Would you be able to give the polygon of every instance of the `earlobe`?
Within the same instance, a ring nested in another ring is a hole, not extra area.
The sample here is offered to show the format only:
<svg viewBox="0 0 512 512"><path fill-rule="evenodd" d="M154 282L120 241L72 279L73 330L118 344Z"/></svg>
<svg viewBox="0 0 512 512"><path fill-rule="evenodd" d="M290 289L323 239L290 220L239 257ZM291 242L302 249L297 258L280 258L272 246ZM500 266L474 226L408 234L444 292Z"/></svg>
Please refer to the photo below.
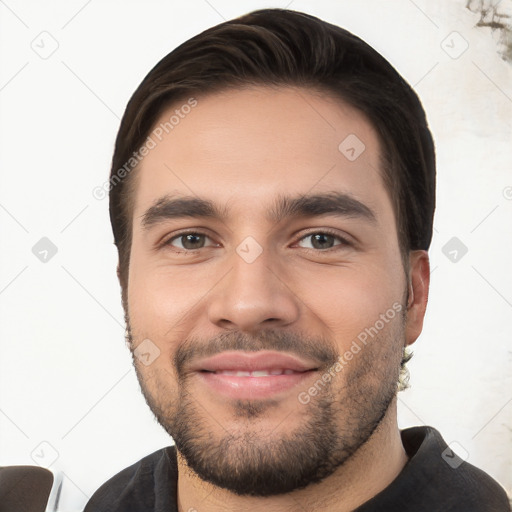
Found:
<svg viewBox="0 0 512 512"><path fill-rule="evenodd" d="M429 285L430 279L430 270L429 259L427 251L422 250L410 251L409 270L409 294L407 308L406 335L406 341L407 345L414 343L421 333L428 300Z"/></svg>

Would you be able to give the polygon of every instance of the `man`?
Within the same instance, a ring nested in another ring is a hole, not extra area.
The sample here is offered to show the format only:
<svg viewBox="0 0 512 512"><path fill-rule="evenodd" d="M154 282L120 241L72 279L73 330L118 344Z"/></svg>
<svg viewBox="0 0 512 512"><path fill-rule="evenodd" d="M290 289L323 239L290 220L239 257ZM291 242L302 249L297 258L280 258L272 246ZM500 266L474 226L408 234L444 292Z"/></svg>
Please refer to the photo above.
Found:
<svg viewBox="0 0 512 512"><path fill-rule="evenodd" d="M505 492L487 474L457 458L434 428L419 427L398 431L395 402L409 356L406 348L420 336L428 295L430 246L435 199L435 154L432 140L419 99L387 61L358 37L306 14L276 9L257 11L205 31L174 50L152 69L129 101L117 138L110 181L110 214L119 257L119 272L130 350L146 402L176 445L153 453L109 480L93 495L85 511L218 511L222 510L425 511L509 511ZM446 457L459 461L448 465Z"/></svg>

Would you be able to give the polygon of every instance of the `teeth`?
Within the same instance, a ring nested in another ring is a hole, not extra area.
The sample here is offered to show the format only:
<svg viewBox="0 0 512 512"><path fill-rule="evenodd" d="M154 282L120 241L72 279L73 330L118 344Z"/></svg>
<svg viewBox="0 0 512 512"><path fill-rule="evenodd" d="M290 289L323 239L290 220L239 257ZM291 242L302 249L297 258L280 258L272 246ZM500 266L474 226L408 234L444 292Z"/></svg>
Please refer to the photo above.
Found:
<svg viewBox="0 0 512 512"><path fill-rule="evenodd" d="M255 371L251 372L251 376L256 377L262 377L271 375L268 371L262 370L258 371ZM278 375L278 373L274 373L273 375Z"/></svg>
<svg viewBox="0 0 512 512"><path fill-rule="evenodd" d="M249 371L238 371L228 370L216 371L213 373L218 374L231 376L242 377L262 377L280 375L290 375L296 373L296 372L290 369L273 369L269 371L265 370Z"/></svg>

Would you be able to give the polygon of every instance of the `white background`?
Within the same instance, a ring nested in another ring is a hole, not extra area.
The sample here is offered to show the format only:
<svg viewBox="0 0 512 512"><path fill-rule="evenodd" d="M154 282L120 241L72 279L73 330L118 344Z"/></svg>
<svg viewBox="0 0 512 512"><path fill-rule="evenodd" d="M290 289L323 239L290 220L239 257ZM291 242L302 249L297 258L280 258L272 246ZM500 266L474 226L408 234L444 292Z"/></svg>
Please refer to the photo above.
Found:
<svg viewBox="0 0 512 512"><path fill-rule="evenodd" d="M512 490L512 257L512 66L497 55L498 32L474 27L480 16L465 9L465 0L415 0L274 1L192 0L188 2L68 0L48 2L1 0L0 5L0 142L0 219L2 247L0 254L0 464L44 464L64 478L60 510L81 510L90 495L107 478L147 454L171 442L143 402L124 340L123 315L115 270L117 257L108 221L108 200L95 200L91 190L107 181L115 134L128 99L150 68L174 47L205 28L260 7L286 7L311 13L356 33L383 54L416 89L425 106L437 146L438 164L437 206L434 239L431 247L432 283L425 327L410 365L412 388L400 394L399 425L429 424L439 429L447 442L457 442L455 450ZM44 264L33 254L32 247L43 237L49 238L59 251ZM456 236L469 250L454 263L443 252L444 245ZM503 11L510 9L510 0L502 0ZM54 54L39 56L59 45Z"/></svg>

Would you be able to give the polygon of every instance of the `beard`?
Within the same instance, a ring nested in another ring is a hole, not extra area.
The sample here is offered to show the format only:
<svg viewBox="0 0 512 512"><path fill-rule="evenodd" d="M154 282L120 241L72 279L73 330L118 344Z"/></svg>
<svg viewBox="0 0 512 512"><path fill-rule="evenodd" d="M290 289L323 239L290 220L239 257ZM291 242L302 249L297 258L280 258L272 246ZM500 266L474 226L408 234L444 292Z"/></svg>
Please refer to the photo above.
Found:
<svg viewBox="0 0 512 512"><path fill-rule="evenodd" d="M145 400L160 424L174 440L177 449L191 470L203 480L240 496L272 496L289 493L321 481L332 474L356 453L370 438L382 421L395 397L405 341L404 330L405 315L398 316L370 340L341 371L331 378L306 405L298 400L290 412L270 430L263 424L270 414L281 410L282 401L269 399L227 401L225 405L230 411L228 428L208 412L200 397L194 394L193 377L187 370L191 361L227 350L257 351L262 350L288 351L321 362L317 374L319 380L340 359L335 344L326 339L279 330L266 330L251 336L237 331L229 332L208 340L188 339L179 345L172 360L174 374L161 366L150 370L133 357L134 365ZM133 355L134 343L128 319L127 338ZM287 431L282 429L291 419L295 428Z"/></svg>

